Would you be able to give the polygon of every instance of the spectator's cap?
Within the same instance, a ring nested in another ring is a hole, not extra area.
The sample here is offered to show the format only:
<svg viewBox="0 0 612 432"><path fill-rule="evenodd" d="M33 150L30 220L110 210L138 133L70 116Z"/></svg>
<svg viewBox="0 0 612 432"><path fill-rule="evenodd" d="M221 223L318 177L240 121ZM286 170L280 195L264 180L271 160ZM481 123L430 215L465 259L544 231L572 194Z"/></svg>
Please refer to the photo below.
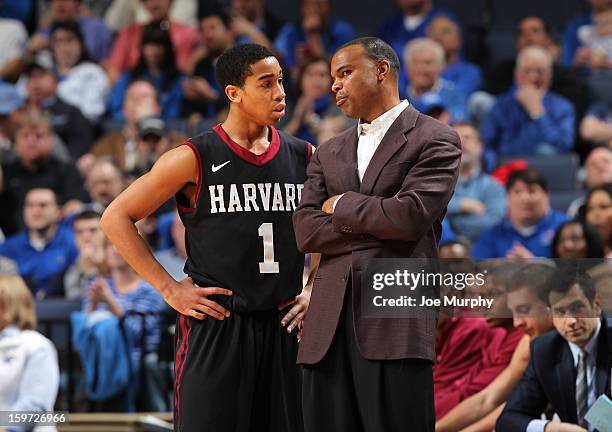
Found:
<svg viewBox="0 0 612 432"><path fill-rule="evenodd" d="M447 108L444 102L438 93L428 93L422 96L417 108L423 113L432 117L437 118Z"/></svg>
<svg viewBox="0 0 612 432"><path fill-rule="evenodd" d="M14 85L0 83L0 116L6 116L10 115L18 108L22 105L24 101L23 98Z"/></svg>
<svg viewBox="0 0 612 432"><path fill-rule="evenodd" d="M164 120L159 117L150 116L152 117L146 117L142 119L138 122L138 131L140 138L153 137L159 139L164 136L166 132L165 130L166 126Z"/></svg>

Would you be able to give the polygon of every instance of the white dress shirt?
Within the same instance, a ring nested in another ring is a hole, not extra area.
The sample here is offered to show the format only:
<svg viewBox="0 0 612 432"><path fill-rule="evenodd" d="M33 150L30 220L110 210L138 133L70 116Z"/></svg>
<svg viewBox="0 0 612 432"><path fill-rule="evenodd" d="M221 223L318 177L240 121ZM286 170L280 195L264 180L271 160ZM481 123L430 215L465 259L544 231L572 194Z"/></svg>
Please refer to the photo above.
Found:
<svg viewBox="0 0 612 432"><path fill-rule="evenodd" d="M362 181L366 170L374 154L390 127L403 111L407 108L409 104L407 100L403 100L398 104L369 123L362 123L360 120L357 126L358 141L357 150L357 159L359 180ZM342 195L341 195L333 202L333 208L335 211L335 207Z"/></svg>
<svg viewBox="0 0 612 432"><path fill-rule="evenodd" d="M598 320L597 326L590 340L585 346L584 350L588 353L587 362L587 380L588 392L587 405L589 409L594 404L597 399L595 385L595 379L597 352L598 338L600 332L601 324ZM546 425L550 421L537 419L531 421L528 425L526 432L543 432ZM568 344L573 357L574 368L578 368L579 356L581 348L574 344L568 341ZM593 427L589 426L588 431L594 431Z"/></svg>

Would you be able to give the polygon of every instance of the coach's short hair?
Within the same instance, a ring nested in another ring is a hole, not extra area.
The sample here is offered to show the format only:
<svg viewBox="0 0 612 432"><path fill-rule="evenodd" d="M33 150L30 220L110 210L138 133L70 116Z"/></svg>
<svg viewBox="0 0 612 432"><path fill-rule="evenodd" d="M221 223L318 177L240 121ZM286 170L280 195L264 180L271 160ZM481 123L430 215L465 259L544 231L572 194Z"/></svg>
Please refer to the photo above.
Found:
<svg viewBox="0 0 612 432"><path fill-rule="evenodd" d="M276 56L267 48L257 44L244 44L236 46L225 51L219 58L216 65L216 76L217 80L223 92L228 85L234 85L242 88L248 76L252 75L251 65L263 59Z"/></svg>
<svg viewBox="0 0 612 432"><path fill-rule="evenodd" d="M399 77L400 66L400 62L397 54L393 48L381 39L374 37L362 37L350 41L341 46L338 51L349 46L356 45L362 46L367 56L372 60L376 62L383 60L388 61L395 77Z"/></svg>

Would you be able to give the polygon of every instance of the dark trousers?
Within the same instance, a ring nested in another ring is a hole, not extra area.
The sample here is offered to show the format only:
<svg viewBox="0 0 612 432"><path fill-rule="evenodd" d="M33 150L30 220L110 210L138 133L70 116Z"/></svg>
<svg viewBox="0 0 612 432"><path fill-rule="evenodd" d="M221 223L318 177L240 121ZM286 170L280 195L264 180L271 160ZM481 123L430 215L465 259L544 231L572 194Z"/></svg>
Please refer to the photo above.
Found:
<svg viewBox="0 0 612 432"><path fill-rule="evenodd" d="M273 311L245 313L233 312L231 317L222 321L209 317L201 321L180 315L177 322L174 403L174 431L182 432L302 432L300 369L296 364L297 342L295 332L289 335L279 322L287 311Z"/></svg>
<svg viewBox="0 0 612 432"><path fill-rule="evenodd" d="M367 360L359 352L356 344L351 304L352 300L351 292L347 291L340 320L330 349L319 364L303 367L302 395L305 432L338 432L342 431L359 432L433 432L435 423L432 368L430 361L418 359L384 360Z"/></svg>

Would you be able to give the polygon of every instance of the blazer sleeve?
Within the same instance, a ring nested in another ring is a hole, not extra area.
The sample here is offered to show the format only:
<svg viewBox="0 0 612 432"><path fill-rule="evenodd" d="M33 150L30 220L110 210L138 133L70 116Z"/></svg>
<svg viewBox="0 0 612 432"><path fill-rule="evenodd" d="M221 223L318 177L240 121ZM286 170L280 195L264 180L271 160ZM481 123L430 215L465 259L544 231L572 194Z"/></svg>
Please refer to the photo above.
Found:
<svg viewBox="0 0 612 432"><path fill-rule="evenodd" d="M454 131L445 128L437 130L425 145L416 163L409 171L397 193L393 197L387 198L366 195L351 191L345 193L337 203L332 219L333 231L338 232L348 232L358 234L367 234L379 239L385 239L407 241L417 241L442 215L453 193L457 178L461 153L458 136Z"/></svg>
<svg viewBox="0 0 612 432"><path fill-rule="evenodd" d="M536 370L535 361L537 357L532 344L530 360L526 369L517 386L511 395L504 409L497 422L495 431L500 432L505 432L526 431L529 424L532 420L539 419L542 412L544 412L548 404L548 400L537 374Z"/></svg>
<svg viewBox="0 0 612 432"><path fill-rule="evenodd" d="M299 250L305 253L320 253L332 256L350 253L353 249L352 242L362 236L335 232L332 225L332 215L322 212L322 205L329 197L327 190L323 168L320 158L321 150L313 152L308 168L308 177L305 183L299 206L293 213L293 222L296 239ZM369 242L375 242L379 246L379 242L371 238ZM361 238L362 243L368 239Z"/></svg>

